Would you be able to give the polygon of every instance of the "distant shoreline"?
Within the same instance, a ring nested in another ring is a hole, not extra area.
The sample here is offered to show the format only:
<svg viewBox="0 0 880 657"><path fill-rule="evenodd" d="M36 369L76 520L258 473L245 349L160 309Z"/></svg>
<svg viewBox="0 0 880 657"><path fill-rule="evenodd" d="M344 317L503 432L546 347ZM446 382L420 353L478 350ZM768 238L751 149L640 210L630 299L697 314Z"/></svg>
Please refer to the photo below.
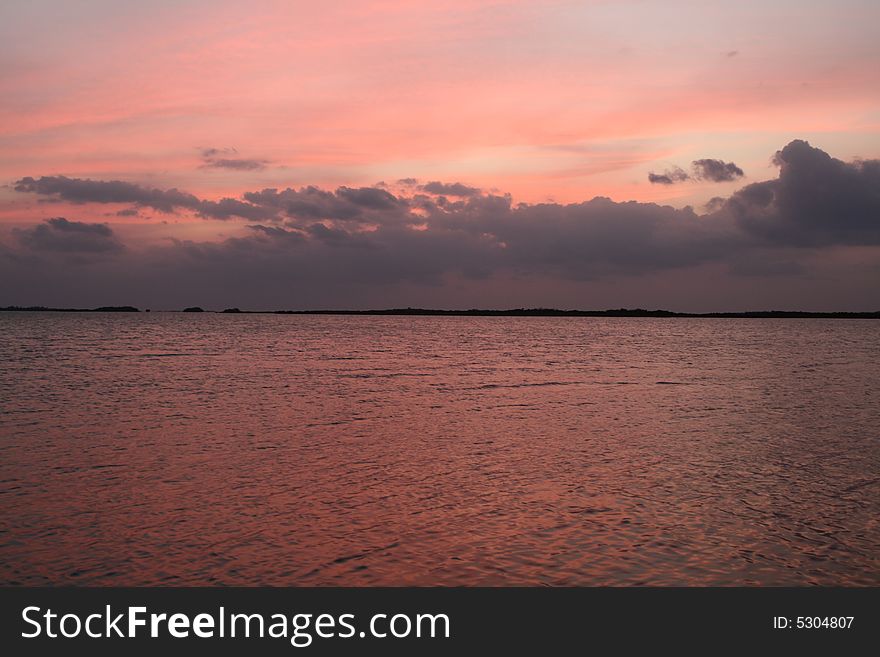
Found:
<svg viewBox="0 0 880 657"><path fill-rule="evenodd" d="M178 312L224 314L332 315L411 316L466 316L551 317L635 317L658 318L817 318L840 319L880 319L880 311L846 312L779 311L775 310L764 311L689 313L664 310L631 309L585 310L566 310L547 308L528 308L498 310L482 309L450 310L411 308L360 310L272 310L244 311L234 308L218 311L204 310L196 306L179 311L169 310L155 312ZM132 306L105 306L91 309L77 308L54 308L39 306L0 306L0 312L126 312L130 313L147 312Z"/></svg>

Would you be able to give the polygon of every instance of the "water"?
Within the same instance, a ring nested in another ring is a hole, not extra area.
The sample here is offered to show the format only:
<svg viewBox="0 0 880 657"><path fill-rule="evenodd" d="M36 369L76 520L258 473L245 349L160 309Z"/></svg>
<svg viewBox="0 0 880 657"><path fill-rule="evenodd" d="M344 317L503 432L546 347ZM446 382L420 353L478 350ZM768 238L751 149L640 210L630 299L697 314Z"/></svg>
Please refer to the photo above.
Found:
<svg viewBox="0 0 880 657"><path fill-rule="evenodd" d="M814 320L278 316L262 315L0 313L0 582L5 584L178 585L622 585L645 584L880 585L880 321Z"/></svg>

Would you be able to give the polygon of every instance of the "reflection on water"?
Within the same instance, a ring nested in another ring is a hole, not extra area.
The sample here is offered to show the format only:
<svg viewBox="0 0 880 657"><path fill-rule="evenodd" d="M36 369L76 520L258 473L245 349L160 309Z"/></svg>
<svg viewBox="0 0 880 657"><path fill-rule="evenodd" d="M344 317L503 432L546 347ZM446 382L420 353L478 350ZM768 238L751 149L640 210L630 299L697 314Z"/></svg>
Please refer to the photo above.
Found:
<svg viewBox="0 0 880 657"><path fill-rule="evenodd" d="M7 584L460 585L880 584L880 321L818 320L276 316L244 315L1 313L0 318L0 581Z"/></svg>

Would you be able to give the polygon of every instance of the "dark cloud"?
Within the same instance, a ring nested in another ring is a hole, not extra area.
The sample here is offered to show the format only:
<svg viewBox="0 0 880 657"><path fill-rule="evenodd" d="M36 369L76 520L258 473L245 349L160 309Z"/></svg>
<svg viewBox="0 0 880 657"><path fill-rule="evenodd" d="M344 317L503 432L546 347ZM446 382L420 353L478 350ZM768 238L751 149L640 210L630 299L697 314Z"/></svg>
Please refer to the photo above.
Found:
<svg viewBox="0 0 880 657"><path fill-rule="evenodd" d="M471 197L479 194L481 190L478 188L467 186L459 182L453 183L444 183L437 181L433 181L423 185L420 189L431 194L459 197Z"/></svg>
<svg viewBox="0 0 880 657"><path fill-rule="evenodd" d="M670 185L691 180L707 180L715 182L727 182L737 180L745 174L742 169L732 162L725 162L721 160L705 158L693 161L691 167L693 174L689 174L681 168L676 166L666 170L661 174L649 173L648 178L651 183L658 184Z"/></svg>
<svg viewBox="0 0 880 657"><path fill-rule="evenodd" d="M508 268L552 272L557 276L578 280L597 278L616 272L630 273L688 266L721 256L740 247L738 237L729 233L729 222L706 222L689 208L680 209L648 203L619 203L600 197L587 202L563 205L554 203L511 205L509 197L489 196L473 199L453 209L444 209L440 220L429 215L429 227L433 228L435 224L453 226L502 246L495 259Z"/></svg>
<svg viewBox="0 0 880 657"><path fill-rule="evenodd" d="M843 244L855 245L880 244L880 160L857 161L849 163L836 159L805 141L794 140L776 154L773 161L781 168L778 179L748 185L731 196L719 212L730 214L747 234L768 242L798 246L825 246Z"/></svg>
<svg viewBox="0 0 880 657"><path fill-rule="evenodd" d="M270 209L257 207L236 199L225 198L218 201L202 200L192 194L175 189L164 190L146 187L133 183L121 181L101 181L71 178L64 176L45 176L40 178L26 177L15 182L15 191L34 193L48 197L52 200L61 200L76 204L95 203L124 203L142 207L148 207L162 213L168 214L181 210L189 210L204 217L224 220L234 217L263 221L271 219L274 213Z"/></svg>
<svg viewBox="0 0 880 657"><path fill-rule="evenodd" d="M123 245L118 241L111 228L105 224L70 221L62 217L48 219L43 223L27 229L17 229L13 233L21 245L33 251L91 254L104 254L123 250Z"/></svg>
<svg viewBox="0 0 880 657"><path fill-rule="evenodd" d="M377 187L340 187L331 192L312 186L295 189L288 188L280 191L273 188L243 194L243 199L224 198L217 201L200 199L194 195L175 189L161 190L121 181L97 181L56 176L36 178L28 177L18 180L15 185L15 191L39 194L53 200L62 200L74 203L128 203L140 207L149 207L163 213L171 213L180 210L189 210L203 217L224 220L236 217L252 221L277 221L283 216L292 219L319 220L328 219L344 221L375 222L398 221L407 217L410 201Z"/></svg>
<svg viewBox="0 0 880 657"><path fill-rule="evenodd" d="M341 187L334 191L324 190L314 186L297 189L288 188L280 191L273 188L244 194L244 200L255 206L280 212L293 221L314 221L325 220L346 221L365 223L386 223L390 221L405 221L409 216L410 201L406 198L396 196L383 189L372 187L351 188Z"/></svg>
<svg viewBox="0 0 880 657"><path fill-rule="evenodd" d="M204 217L225 220L236 217L252 221L267 221L272 220L277 216L277 211L270 207L265 207L230 198L224 198L218 201L202 200L197 207L198 214Z"/></svg>
<svg viewBox="0 0 880 657"><path fill-rule="evenodd" d="M689 174L679 167L676 166L666 170L661 174L656 174L652 172L648 174L649 183L656 184L670 185L688 180L690 178Z"/></svg>
<svg viewBox="0 0 880 657"><path fill-rule="evenodd" d="M387 191L380 189L368 187L357 188L339 187L336 192L337 197L346 200L354 205L374 210L392 210L401 207L405 207L405 203Z"/></svg>
<svg viewBox="0 0 880 657"><path fill-rule="evenodd" d="M695 179L709 180L715 182L726 182L733 181L744 176L743 170L733 163L715 159L699 159L692 162Z"/></svg>
<svg viewBox="0 0 880 657"><path fill-rule="evenodd" d="M101 181L71 178L64 176L44 176L39 178L26 177L16 181L14 189L19 192L30 192L78 204L93 202L98 203L126 203L149 207L164 213L172 213L176 208L198 209L200 201L193 195L175 189L165 190L143 187L133 183L118 181Z"/></svg>
<svg viewBox="0 0 880 657"><path fill-rule="evenodd" d="M289 188L280 191L274 188L267 188L257 192L248 192L243 195L244 199L253 205L274 209L292 217L319 219L332 217L342 219L347 219L357 215L357 210L350 205L341 201L333 193L314 186L309 186L297 190Z"/></svg>
<svg viewBox="0 0 880 657"><path fill-rule="evenodd" d="M810 276L806 266L797 259L797 254L792 253L788 250L783 249L777 250L765 248L752 250L742 254L729 265L730 272L738 276L755 277L802 276Z"/></svg>
<svg viewBox="0 0 880 657"><path fill-rule="evenodd" d="M247 159L219 158L206 161L201 168L214 169L228 169L246 171L265 170L268 160Z"/></svg>
<svg viewBox="0 0 880 657"><path fill-rule="evenodd" d="M217 149L219 148L208 148L202 150L202 155L204 163L200 168L211 169L227 169L243 171L253 171L265 169L269 160L232 157L229 156L238 154L237 150L233 148Z"/></svg>
<svg viewBox="0 0 880 657"><path fill-rule="evenodd" d="M650 203L615 202L603 197L580 203L514 203L509 195L478 193L466 196L428 194L397 195L375 187L268 189L245 193L242 198L195 202L183 207L204 216L239 217L253 221L247 234L217 242L174 241L171 245L129 250L124 257L103 260L109 286L126 281L134 288L173 294L184 284L189 298L200 290L224 305L290 307L307 304L329 306L360 299L360 295L406 285L440 289L452 278L465 290L495 279L508 280L506 292L514 295L517 282L547 281L546 286L592 283L612 286L641 275L645 283L676 272L723 271L763 285L772 278L806 279L823 247L880 245L880 160L845 163L797 140L778 152L779 178L743 187L726 199L717 197L707 205L707 214ZM108 226L54 220L15 234L21 249L0 259L8 274L27 286L27 271L36 271L36 264L18 265L17 253L36 258L43 252L68 250L95 254L120 248ZM61 284L67 271L47 261L40 276L41 285ZM43 189L32 179L21 179L28 192ZM107 190L90 180L92 198ZM388 295L382 305L400 304L402 298ZM154 196L128 200L137 206ZM848 281L864 290L862 278ZM587 301L573 300L571 305L592 305ZM259 299L245 304L247 294Z"/></svg>
<svg viewBox="0 0 880 657"><path fill-rule="evenodd" d="M717 196L711 198L704 204L704 208L707 213L713 213L721 209L725 204L727 199L723 197Z"/></svg>
<svg viewBox="0 0 880 657"><path fill-rule="evenodd" d="M370 246L369 238L338 227L329 227L320 223L315 223L306 227L305 231L311 236L330 246Z"/></svg>
<svg viewBox="0 0 880 657"><path fill-rule="evenodd" d="M289 230L275 226L258 225L249 226L248 228L256 233L261 234L269 238L275 239L288 245L305 242L305 238L303 232L298 230ZM241 240L232 240L230 243L242 244L247 242Z"/></svg>

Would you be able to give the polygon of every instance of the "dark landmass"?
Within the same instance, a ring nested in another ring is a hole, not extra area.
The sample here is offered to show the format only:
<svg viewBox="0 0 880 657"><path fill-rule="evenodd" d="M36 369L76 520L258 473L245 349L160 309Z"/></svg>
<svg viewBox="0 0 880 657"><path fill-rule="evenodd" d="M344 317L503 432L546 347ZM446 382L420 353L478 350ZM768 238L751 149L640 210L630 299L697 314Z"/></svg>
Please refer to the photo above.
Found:
<svg viewBox="0 0 880 657"><path fill-rule="evenodd" d="M411 308L397 309L367 310L325 310L275 311L275 314L363 315L403 315L426 316L481 316L596 317L667 317L742 318L843 318L880 319L880 311L856 312L767 311L724 312L702 313L687 313L664 310L631 309L585 310L566 310L547 308L492 310L480 309L456 310L446 310Z"/></svg>
<svg viewBox="0 0 880 657"><path fill-rule="evenodd" d="M365 315L388 316L505 316L528 317L586 317L709 318L830 318L853 319L880 319L880 311L850 312L775 311L714 312L708 313L688 313L663 310L629 309L624 308L603 310L566 310L547 308L526 308L501 310L481 309L451 310L408 308L361 310L289 310L267 311L243 311L237 308L228 308L217 314L269 314L292 315ZM88 309L8 306L0 307L0 311L86 312L139 312L137 308L130 306L113 306ZM204 310L200 307L188 307L181 312L217 312Z"/></svg>
<svg viewBox="0 0 880 657"><path fill-rule="evenodd" d="M66 308L54 308L39 306L30 306L26 307L16 306L9 306L5 307L0 307L0 311L39 312L136 312L140 312L138 308L131 306L106 306L90 309Z"/></svg>

